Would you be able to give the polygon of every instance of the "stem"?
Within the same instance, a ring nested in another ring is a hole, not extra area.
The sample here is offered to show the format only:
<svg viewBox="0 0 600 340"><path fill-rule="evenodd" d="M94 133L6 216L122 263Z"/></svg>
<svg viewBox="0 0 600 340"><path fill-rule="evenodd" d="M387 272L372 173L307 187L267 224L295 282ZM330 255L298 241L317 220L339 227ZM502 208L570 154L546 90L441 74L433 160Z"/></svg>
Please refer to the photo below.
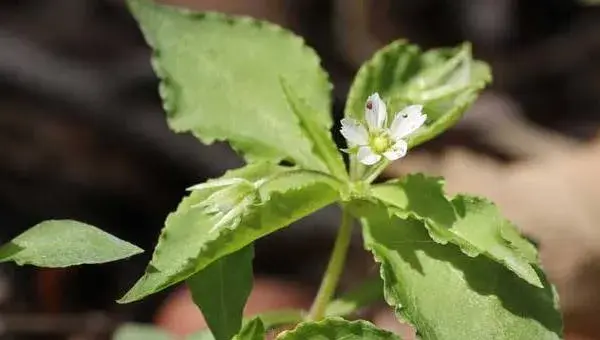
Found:
<svg viewBox="0 0 600 340"><path fill-rule="evenodd" d="M365 173L364 180L366 183L370 183L374 181L380 174L390 163L386 158L385 160L383 160L378 164L371 168L371 171L366 174Z"/></svg>
<svg viewBox="0 0 600 340"><path fill-rule="evenodd" d="M331 255L318 292L310 311L309 320L319 320L324 317L326 309L334 294L345 264L346 256L350 244L352 232L352 219L348 212L344 209L343 211L341 224L337 235Z"/></svg>

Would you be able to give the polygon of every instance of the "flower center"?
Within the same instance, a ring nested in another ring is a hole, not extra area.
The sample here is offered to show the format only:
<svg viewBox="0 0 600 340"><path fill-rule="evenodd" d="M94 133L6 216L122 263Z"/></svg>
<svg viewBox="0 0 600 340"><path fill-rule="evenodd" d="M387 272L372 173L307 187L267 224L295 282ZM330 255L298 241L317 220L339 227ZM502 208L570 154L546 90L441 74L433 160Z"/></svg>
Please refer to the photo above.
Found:
<svg viewBox="0 0 600 340"><path fill-rule="evenodd" d="M392 141L389 136L385 133L381 133L371 137L370 143L369 144L374 153L381 154L389 150L392 145Z"/></svg>

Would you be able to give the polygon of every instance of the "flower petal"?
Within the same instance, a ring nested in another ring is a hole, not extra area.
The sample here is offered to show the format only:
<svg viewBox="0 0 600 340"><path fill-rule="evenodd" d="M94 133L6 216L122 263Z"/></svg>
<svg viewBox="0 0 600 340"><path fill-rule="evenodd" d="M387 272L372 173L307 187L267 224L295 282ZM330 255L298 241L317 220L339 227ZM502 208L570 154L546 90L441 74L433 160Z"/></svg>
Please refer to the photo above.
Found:
<svg viewBox="0 0 600 340"><path fill-rule="evenodd" d="M368 144L368 133L366 129L363 125L352 119L345 118L341 120L342 127L340 131L346 140L349 146L362 145Z"/></svg>
<svg viewBox="0 0 600 340"><path fill-rule="evenodd" d="M396 114L390 128L390 133L392 137L396 140L403 138L407 136L415 131L425 123L427 116L424 114L422 114L423 105L412 105L405 108L401 111Z"/></svg>
<svg viewBox="0 0 600 340"><path fill-rule="evenodd" d="M366 165L372 165L376 163L381 159L381 155L375 154L370 147L366 146L361 146L363 147L360 147L357 154L358 160L362 163Z"/></svg>
<svg viewBox="0 0 600 340"><path fill-rule="evenodd" d="M367 123L368 128L370 131L377 130L383 128L387 119L387 111L385 103L381 99L378 93L375 93L368 97L365 106L365 119Z"/></svg>
<svg viewBox="0 0 600 340"><path fill-rule="evenodd" d="M400 139L395 143L391 149L385 152L384 151L384 156L391 161L393 161L403 157L406 155L408 149L408 145L405 141Z"/></svg>

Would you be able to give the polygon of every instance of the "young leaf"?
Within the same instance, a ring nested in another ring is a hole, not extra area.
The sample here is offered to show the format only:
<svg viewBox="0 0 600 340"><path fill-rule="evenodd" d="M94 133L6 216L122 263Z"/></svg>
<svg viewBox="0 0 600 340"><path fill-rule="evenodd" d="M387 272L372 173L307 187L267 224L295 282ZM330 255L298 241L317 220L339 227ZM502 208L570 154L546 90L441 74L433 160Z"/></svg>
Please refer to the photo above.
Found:
<svg viewBox="0 0 600 340"><path fill-rule="evenodd" d="M281 83L287 100L292 110L298 117L300 124L307 136L312 140L316 154L323 160L332 175L343 179L347 179L347 174L343 159L337 147L332 138L330 131L314 120L318 115L314 113L314 109L307 104L302 98L298 97L294 90L283 77Z"/></svg>
<svg viewBox="0 0 600 340"><path fill-rule="evenodd" d="M396 213L401 217L411 214L424 220L431 237L437 242L443 244L450 242L458 245L465 254L472 256L483 254L502 264L532 285L543 287L534 268L537 261L537 252L534 246L521 236L517 228L507 220L503 218L494 204L484 199L459 195L450 202L445 198L443 190L443 182L438 178L431 178L418 174L406 176L401 181L394 181L373 187L372 195L394 208L400 208Z"/></svg>
<svg viewBox="0 0 600 340"><path fill-rule="evenodd" d="M119 327L113 335L112 339L115 340L174 340L175 337L162 329L151 325L131 323L127 323Z"/></svg>
<svg viewBox="0 0 600 340"><path fill-rule="evenodd" d="M212 187L193 191L191 195L183 199L176 211L169 215L150 263L144 275L119 302L124 303L135 301L185 279L196 273L223 256L234 252L262 237L282 228L303 217L338 200L341 184L337 179L325 174L307 170L301 170L266 164L254 164L227 173L223 178L240 178L248 181L226 186ZM248 190L248 183L256 190ZM240 190L234 186L241 186Z"/></svg>
<svg viewBox="0 0 600 340"><path fill-rule="evenodd" d="M138 22L147 42L154 50L153 67L161 81L159 89L170 127L178 132L191 132L205 143L210 143L216 140L227 140L250 161L267 160L276 163L281 160L289 160L306 169L327 171L325 164L313 151L313 145L302 130L297 119L281 90L280 77L284 77L299 96L315 109L309 114L314 114L313 121L324 129L329 129L332 125L330 114L331 104L330 94L331 86L315 52L304 44L302 39L275 25L245 17L236 17L215 13L199 13L158 4L150 0L128 0L129 8Z"/></svg>
<svg viewBox="0 0 600 340"><path fill-rule="evenodd" d="M305 322L298 325L295 329L281 333L276 340L361 340L365 339L374 340L400 340L400 337L387 331L379 329L369 322L360 320L356 321L348 321L341 318L334 317L315 322Z"/></svg>
<svg viewBox="0 0 600 340"><path fill-rule="evenodd" d="M31 265L49 268L75 266L75 265L104 263L124 259L143 252L143 250L134 245L120 239L88 224L72 220L49 220L40 223L24 232L9 242L0 247L0 262L13 261L20 265Z"/></svg>
<svg viewBox="0 0 600 340"><path fill-rule="evenodd" d="M362 202L360 210L363 215L363 233L366 248L372 251L376 260L381 265L380 273L384 281L386 301L406 320L414 325L422 339L448 340L461 339L560 339L562 332L562 322L558 308L557 295L538 267L535 267L544 283L544 288L535 287L518 278L504 267L488 258L480 256L474 258L466 256L453 244L442 245L432 240L428 235L422 221L411 217L402 218L389 214L385 206Z"/></svg>
<svg viewBox="0 0 600 340"><path fill-rule="evenodd" d="M200 309L213 335L216 340L229 340L240 330L242 323L243 310L252 288L253 279L252 262L254 254L252 244L240 250L220 258L186 280L191 292L193 300Z"/></svg>
<svg viewBox="0 0 600 340"><path fill-rule="evenodd" d="M234 336L232 340L264 340L266 331L265 327L260 317L255 317L244 325L240 332L235 336Z"/></svg>
<svg viewBox="0 0 600 340"><path fill-rule="evenodd" d="M491 80L491 74L489 68L485 63L473 60L469 43L455 48L445 48L421 52L417 46L408 44L405 40L398 40L380 50L360 68L351 87L345 109L345 116L360 120L363 119L365 102L368 96L377 91L388 103L388 113L390 117L407 105L422 104L428 117L426 125L408 138L409 146L413 147L433 138L454 124L472 103L478 94Z"/></svg>

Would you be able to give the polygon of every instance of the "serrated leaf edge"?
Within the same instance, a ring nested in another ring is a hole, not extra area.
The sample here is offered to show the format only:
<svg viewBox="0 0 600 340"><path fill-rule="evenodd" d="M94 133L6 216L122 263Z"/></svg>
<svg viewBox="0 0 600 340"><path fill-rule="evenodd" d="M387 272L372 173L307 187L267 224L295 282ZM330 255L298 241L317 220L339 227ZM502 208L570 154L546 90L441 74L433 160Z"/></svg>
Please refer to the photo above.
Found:
<svg viewBox="0 0 600 340"><path fill-rule="evenodd" d="M145 281L147 271L125 295L116 302L123 304L137 301L144 297L162 290L188 278L218 259L234 252L242 248L252 242L234 246L232 246L224 251L222 246L225 240L235 236L235 232L239 224L232 228L222 228L215 230L213 238L205 242L198 250L195 256L187 259L187 262L172 272L176 274L169 275L167 281L171 281L155 288L154 292L143 294L136 294L130 297L130 292ZM293 188L288 187L285 192L279 191L276 188L270 191L270 195L261 195L261 200L257 205L265 205L272 201L277 201L277 196L296 191L297 192L316 183L328 184L334 190L329 181L317 182L316 180ZM200 265L193 265L204 254L211 254L218 250L222 250L222 254L211 261ZM269 230L261 234L264 236L286 227L291 223L299 219L290 218L287 222L283 223L276 228ZM303 217L319 209L311 206L310 208L304 208L298 215ZM148 270L159 252L156 247L147 269ZM167 225L170 218L174 216L179 208L179 205L176 210L168 215L164 225ZM161 233L159 241L166 238L165 227ZM334 178L324 174L329 180ZM262 228L259 225L254 228Z"/></svg>
<svg viewBox="0 0 600 340"><path fill-rule="evenodd" d="M232 25L244 25L248 27L257 27L286 37L298 45L301 50L314 65L318 74L317 79L321 82L323 89L328 92L328 107L332 108L332 91L333 87L328 74L324 71L320 59L314 49L307 45L304 39L276 24L246 16L226 14L212 11L201 12L174 6L153 4L153 6L162 7L179 14L192 17L197 20L215 21ZM176 87L169 74L161 65L160 56L161 52L157 43L150 38L143 25L139 25L146 43L152 48L151 65L159 80L159 94L163 104L163 108L168 117L175 117L177 109L176 105L179 91ZM204 144L208 145L218 141L227 141L234 150L250 161L253 161L235 142L225 138L212 137L210 131L204 131L200 134L192 130L193 135ZM178 133L186 132L189 130L180 128L167 119L170 129ZM331 129L333 122L329 114L326 123L326 128ZM138 19L132 5L132 0L127 1L131 13ZM286 159L282 156L270 159L274 164ZM300 126L299 118L294 115L295 124ZM307 143L312 143L311 139L307 139Z"/></svg>
<svg viewBox="0 0 600 340"><path fill-rule="evenodd" d="M506 239L499 229L498 234L502 239L507 247L513 250L514 254L529 264L530 269L535 275L536 280L530 279L519 271L513 270L509 263L502 259L496 257L476 245L469 242L460 235L452 231L452 227L447 229L450 238L446 239L438 237L438 232L431 224L430 219L399 207L392 204L373 195L374 200L382 203L387 209L389 216L394 215L399 218L404 219L408 217L421 221L425 227L430 238L438 244L445 245L449 242L459 247L462 253L470 257L474 257L482 255L502 264L512 272L528 283L539 288L543 288L543 285L532 264L539 266L539 258L534 262L529 261L523 253L514 247L510 241ZM496 205L490 200L484 197L460 194L450 196L445 194L444 187L446 182L444 178L440 176L436 176L428 177L421 173L407 175L404 178L396 179L380 184L380 187L387 186L399 185L410 176L432 179L439 183L444 196L448 201L453 210L457 213L454 206L451 202L454 198L460 197L471 202L484 202L494 207L505 222L509 223L520 232L520 231L512 222L501 215ZM474 248L477 252L472 252Z"/></svg>

